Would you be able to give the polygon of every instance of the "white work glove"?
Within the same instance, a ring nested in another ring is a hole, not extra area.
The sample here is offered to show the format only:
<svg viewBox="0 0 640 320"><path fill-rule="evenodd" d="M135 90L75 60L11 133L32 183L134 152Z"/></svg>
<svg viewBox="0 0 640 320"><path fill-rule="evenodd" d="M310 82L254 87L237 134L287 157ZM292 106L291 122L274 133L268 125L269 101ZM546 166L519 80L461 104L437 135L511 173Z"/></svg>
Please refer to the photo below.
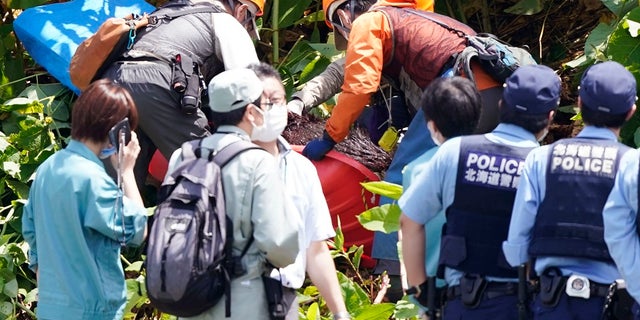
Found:
<svg viewBox="0 0 640 320"><path fill-rule="evenodd" d="M302 114L304 107L304 103L300 99L294 98L287 104L287 110L298 115L302 115Z"/></svg>

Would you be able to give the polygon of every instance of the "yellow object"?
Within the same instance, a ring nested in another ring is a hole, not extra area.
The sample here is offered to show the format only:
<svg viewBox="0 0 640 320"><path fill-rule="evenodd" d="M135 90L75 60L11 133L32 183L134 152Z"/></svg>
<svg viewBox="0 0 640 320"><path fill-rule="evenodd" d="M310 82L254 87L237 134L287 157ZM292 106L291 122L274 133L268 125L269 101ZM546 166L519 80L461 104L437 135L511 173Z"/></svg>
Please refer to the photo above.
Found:
<svg viewBox="0 0 640 320"><path fill-rule="evenodd" d="M390 152L395 146L398 140L399 135L397 130L394 126L390 126L384 133L378 142L378 144L381 148L387 152Z"/></svg>

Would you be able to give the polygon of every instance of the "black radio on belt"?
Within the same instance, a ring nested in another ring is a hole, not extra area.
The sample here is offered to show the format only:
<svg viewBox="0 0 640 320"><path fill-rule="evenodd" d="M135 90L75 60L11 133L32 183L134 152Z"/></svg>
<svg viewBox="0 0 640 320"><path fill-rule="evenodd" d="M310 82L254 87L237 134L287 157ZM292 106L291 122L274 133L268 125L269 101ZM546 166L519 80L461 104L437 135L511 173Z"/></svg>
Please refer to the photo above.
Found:
<svg viewBox="0 0 640 320"><path fill-rule="evenodd" d="M172 77L171 88L175 91L182 94L181 103L180 107L182 112L189 115L195 113L201 105L201 96L203 89L204 80L200 74L200 70L198 64L194 62L190 57L177 54L172 61Z"/></svg>

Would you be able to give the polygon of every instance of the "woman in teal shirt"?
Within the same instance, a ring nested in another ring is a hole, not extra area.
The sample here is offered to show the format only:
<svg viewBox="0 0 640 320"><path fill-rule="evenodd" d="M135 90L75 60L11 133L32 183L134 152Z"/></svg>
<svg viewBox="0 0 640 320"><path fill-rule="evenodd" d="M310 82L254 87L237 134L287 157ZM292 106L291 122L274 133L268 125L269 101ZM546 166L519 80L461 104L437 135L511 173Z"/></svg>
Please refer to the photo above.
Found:
<svg viewBox="0 0 640 320"><path fill-rule="evenodd" d="M72 111L72 125L71 140L66 148L57 152L39 166L22 216L23 234L30 248L29 253L30 267L38 276L39 301L36 313L39 319L122 319L126 298L126 290L124 274L120 260L121 244L138 245L143 241L146 223L146 212L133 175L133 167L140 150L136 134L132 133L131 141L123 147L120 164L124 196L114 181L107 173L100 159L109 158L116 168L118 155L108 139L108 131L127 116L133 129L137 126L138 116L134 102L126 90L108 80L99 80L90 85L77 100Z"/></svg>

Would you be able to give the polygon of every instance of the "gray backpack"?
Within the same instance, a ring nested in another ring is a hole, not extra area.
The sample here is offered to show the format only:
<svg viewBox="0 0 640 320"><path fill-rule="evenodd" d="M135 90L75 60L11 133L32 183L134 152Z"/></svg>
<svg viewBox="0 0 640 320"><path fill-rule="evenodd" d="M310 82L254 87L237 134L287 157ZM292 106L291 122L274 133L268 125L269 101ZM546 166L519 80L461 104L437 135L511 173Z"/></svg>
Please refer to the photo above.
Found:
<svg viewBox="0 0 640 320"><path fill-rule="evenodd" d="M201 146L202 140L188 141L182 145L182 162L163 183L159 192L159 204L155 211L154 220L148 240L147 256L145 261L147 294L153 306L163 312L181 317L195 316L214 306L225 295L226 316L230 317L230 280L238 270L234 270L240 259L245 254L253 239L249 240L240 257L232 257L233 230L231 221L226 214L221 169L237 155L250 149L262 149L255 144L242 140L231 144L218 152Z"/></svg>

